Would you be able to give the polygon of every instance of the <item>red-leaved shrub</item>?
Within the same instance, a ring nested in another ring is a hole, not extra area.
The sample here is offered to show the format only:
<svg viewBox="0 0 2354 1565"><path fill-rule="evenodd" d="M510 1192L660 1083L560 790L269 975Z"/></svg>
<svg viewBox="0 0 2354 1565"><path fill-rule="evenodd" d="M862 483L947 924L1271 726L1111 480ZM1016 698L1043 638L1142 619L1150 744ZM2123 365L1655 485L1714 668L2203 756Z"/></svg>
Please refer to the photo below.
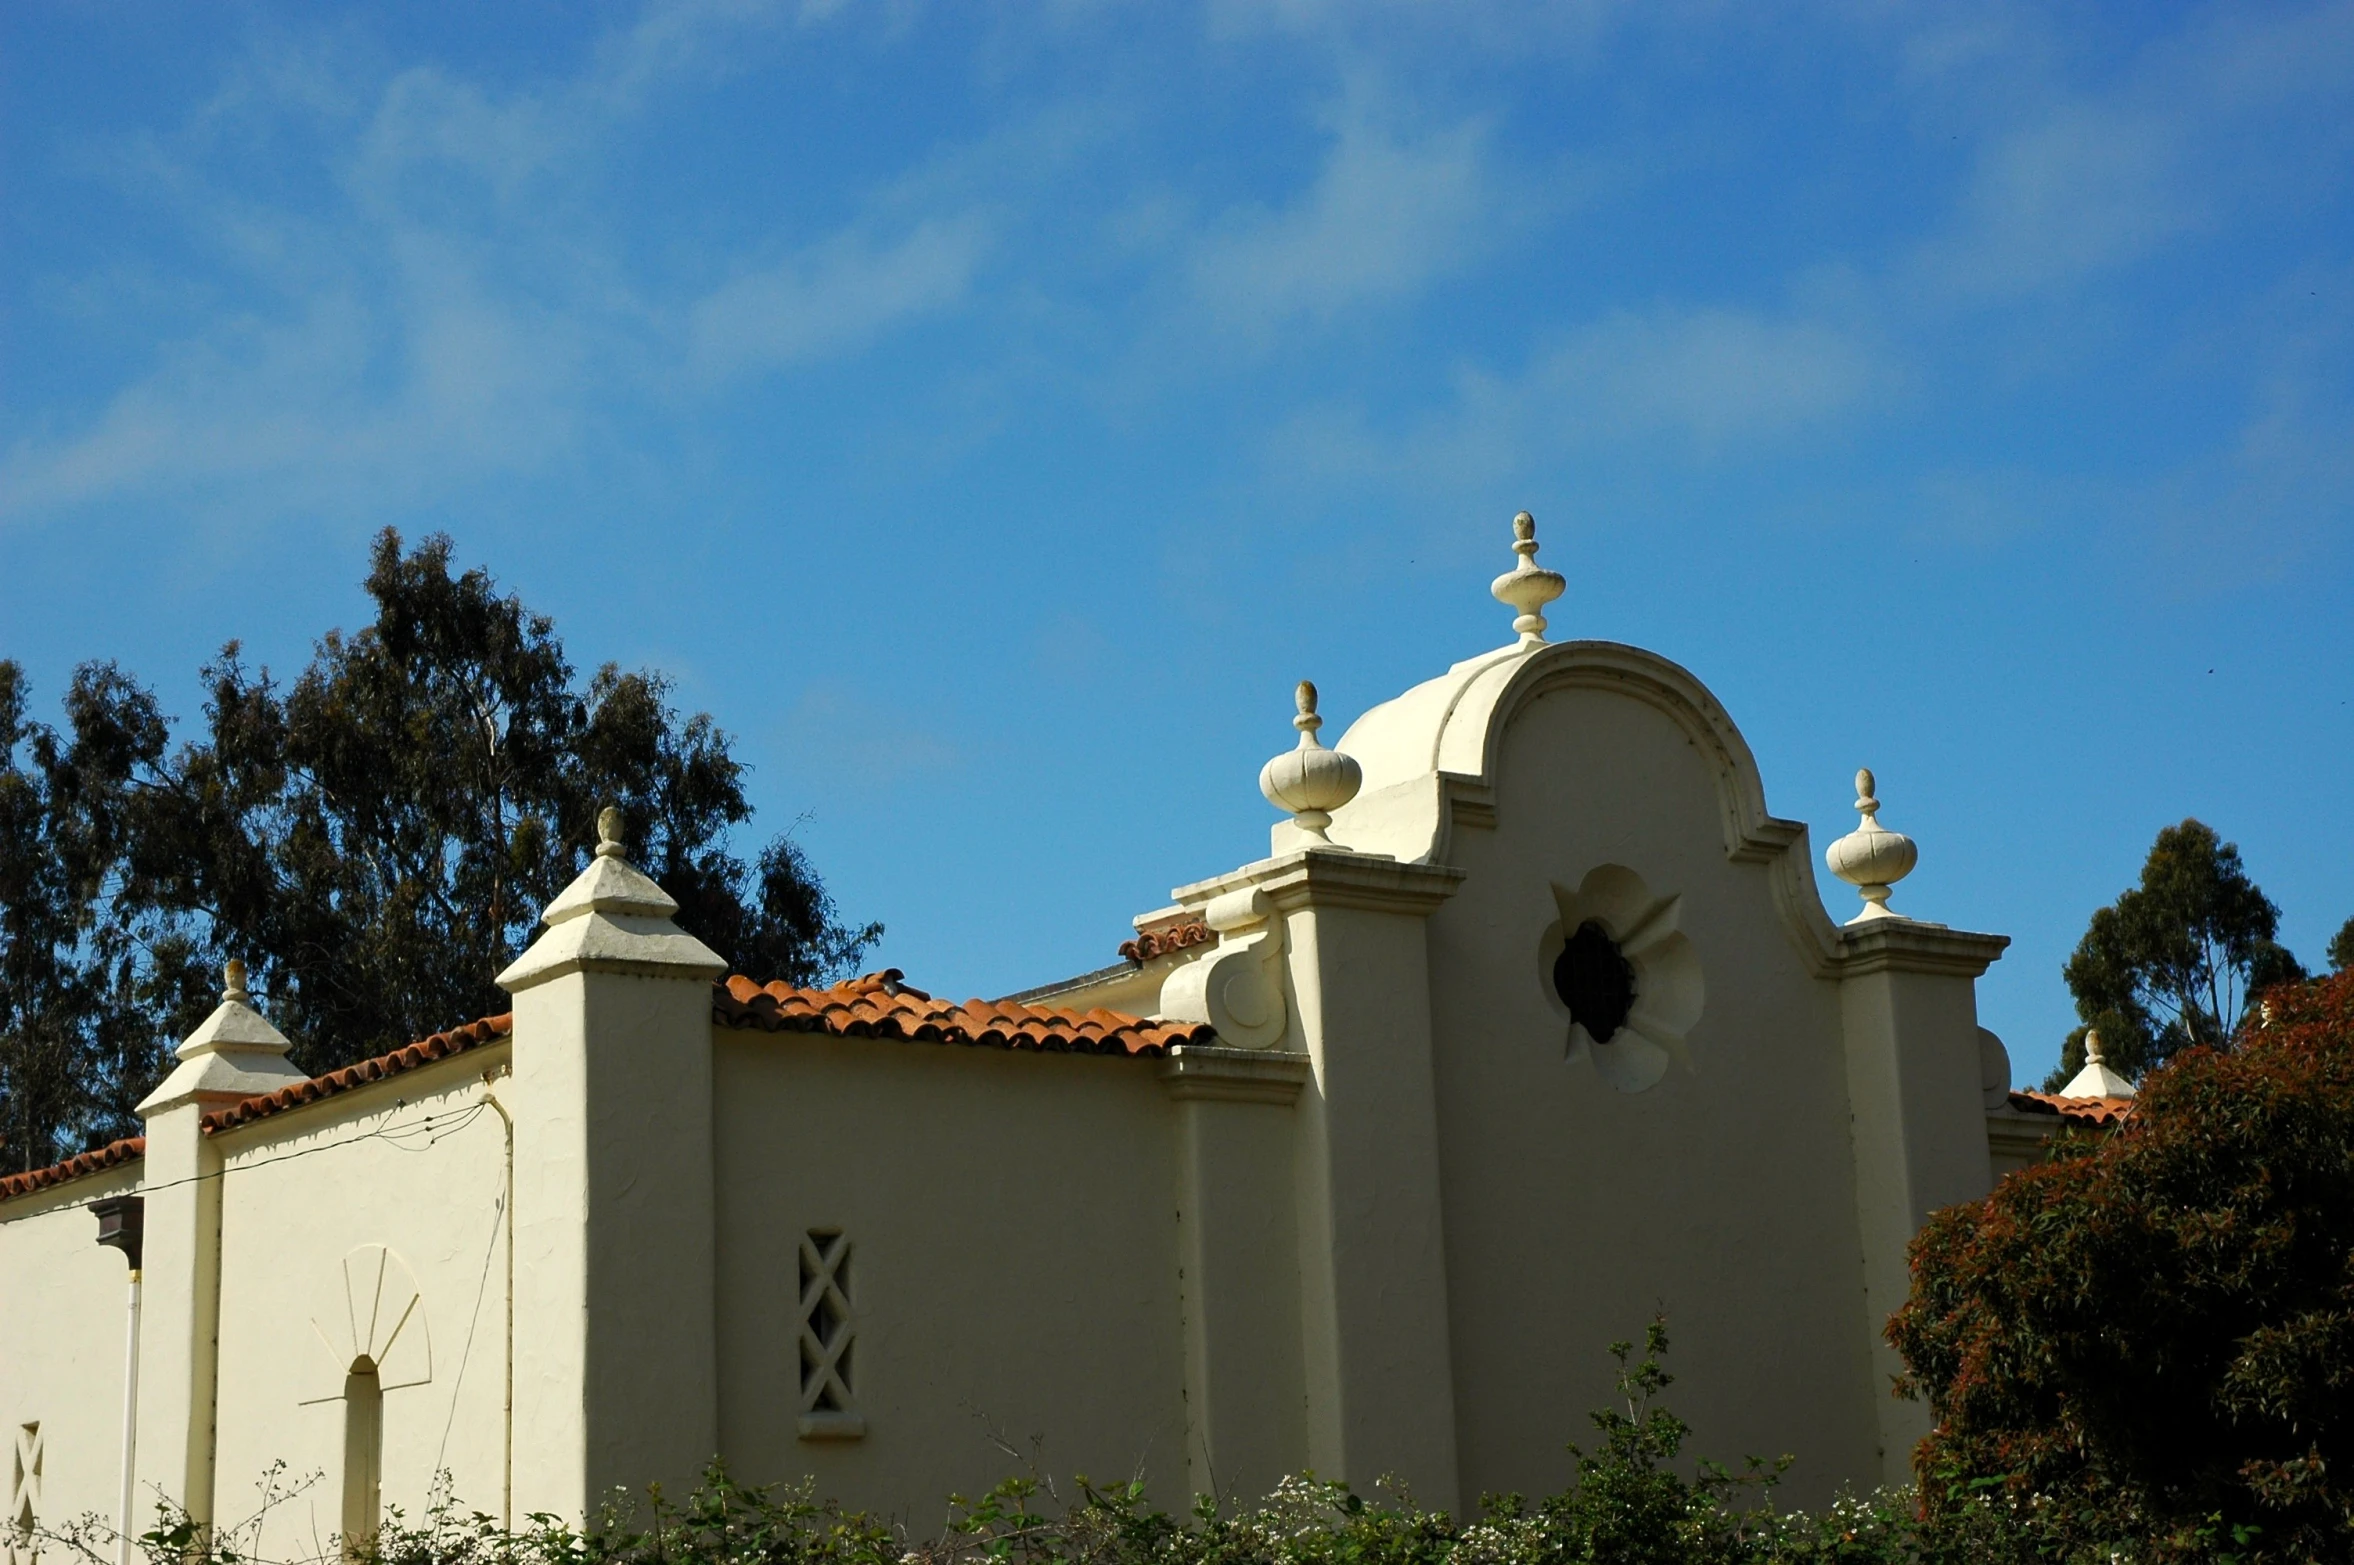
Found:
<svg viewBox="0 0 2354 1565"><path fill-rule="evenodd" d="M2008 1177L1986 1201L1939 1212L1913 1244L1913 1295L1887 1328L1937 1423L1915 1458L1931 1511L1988 1478L2049 1499L2083 1538L2135 1542L2160 1556L2354 1560L2354 972L2270 993L2270 1020L2246 1027L2229 1050L2193 1049L2145 1079L2130 1120L2110 1133L2070 1131L2050 1162Z"/></svg>

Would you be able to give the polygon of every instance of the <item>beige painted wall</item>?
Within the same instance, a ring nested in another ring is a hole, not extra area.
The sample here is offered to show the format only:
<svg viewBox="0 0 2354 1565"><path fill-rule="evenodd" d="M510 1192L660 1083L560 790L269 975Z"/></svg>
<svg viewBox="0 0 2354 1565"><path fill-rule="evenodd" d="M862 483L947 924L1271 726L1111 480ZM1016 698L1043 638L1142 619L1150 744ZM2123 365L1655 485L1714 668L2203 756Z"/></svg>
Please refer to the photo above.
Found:
<svg viewBox="0 0 2354 1565"><path fill-rule="evenodd" d="M2030 1115L2007 1106L1987 1110L1985 1115L1991 1171L1997 1181L2007 1174L2038 1164L2048 1155L2053 1138L2058 1134L2060 1123L2055 1116Z"/></svg>
<svg viewBox="0 0 2354 1565"><path fill-rule="evenodd" d="M504 1128L497 1113L481 1105L485 1072L504 1066L506 1044L484 1047L216 1137L224 1159L215 1516L222 1525L242 1521L257 1509L257 1485L273 1463L284 1462L288 1481L317 1480L273 1516L263 1542L265 1556L308 1552L340 1529L347 1325L337 1333L333 1312L345 1307L344 1259L361 1247L385 1245L405 1264L420 1293L419 1311L394 1341L383 1382L382 1498L414 1518L423 1515L437 1466L449 1469L463 1507L499 1513L505 1424ZM313 1321L323 1318L339 1346L332 1351Z"/></svg>
<svg viewBox="0 0 2354 1565"><path fill-rule="evenodd" d="M822 1492L935 1527L949 1492L978 1493L1034 1456L1047 1472L1112 1480L1142 1469L1162 1505L1185 1501L1183 1373L1177 1263L1175 1112L1149 1059L1012 1053L996 1049L715 1029L722 1446L735 1473L753 1482L815 1474ZM868 1432L856 1441L798 1439L797 1245L804 1230L837 1226L851 1239L856 1330L853 1389ZM991 1436L1008 1439L1023 1455L1000 1452Z"/></svg>
<svg viewBox="0 0 2354 1565"><path fill-rule="evenodd" d="M652 972L575 971L532 984L516 993L513 1094L517 1136L515 1512L579 1516L603 1504L613 1491L660 1482L673 1494L690 1486L718 1452L711 993L712 961Z"/></svg>
<svg viewBox="0 0 2354 1565"><path fill-rule="evenodd" d="M1396 1471L1433 1505L1559 1488L1612 1383L1604 1348L1665 1308L1694 1455L1797 1455L1787 1495L1808 1504L1900 1472L1910 1424L1887 1413L1874 1342L1922 1204L1972 1197L1990 1178L1970 982L2000 940L1914 925L1834 932L1802 868L1803 831L1766 818L1746 751L1687 676L1643 654L1597 645L1480 658L1361 722L1406 769L1334 830L1373 856L1314 841L1178 893L1188 907L1255 897L1262 918L1225 922L1219 957L1273 977L1283 1010L1275 1052L1156 1061L712 1028L707 981L718 960L672 927L651 884L608 855L565 895L571 909L514 969L517 1037L171 1153L192 1168L219 1167L218 1323L218 1438L156 1467L208 1473L212 1514L236 1522L273 1462L317 1484L276 1516L263 1553L307 1552L340 1525L346 1363L313 1326L345 1306L347 1257L385 1246L423 1299L385 1393L383 1499L415 1515L444 1466L463 1505L498 1513L508 1492L506 1139L483 1077L514 1056L500 1096L517 1116L513 1508L578 1514L612 1483L679 1482L712 1453L751 1483L814 1476L821 1493L934 1529L949 1492L977 1493L1029 1461L1059 1478L1146 1476L1158 1504L1180 1509L1206 1476L1248 1497L1303 1465L1362 1484ZM122 1273L86 1215L27 1201L0 1207L0 1413L71 1397L78 1411L53 1490L112 1504ZM1707 993L1683 1068L1632 1094L1575 1058L1546 974L1558 897L1602 865L1624 866L1678 910ZM811 1439L800 1410L800 1240L816 1228L848 1235L856 1438ZM180 1274L212 1277L209 1216L175 1239ZM180 1310L181 1364L206 1357L210 1314ZM121 1186L117 1174L69 1186L50 1206Z"/></svg>
<svg viewBox="0 0 2354 1565"><path fill-rule="evenodd" d="M1715 775L1681 728L1657 707L1598 690L1562 690L1521 707L1503 739L1492 830L1457 826L1449 857L1469 873L1460 892L1430 919L1429 937L1462 1491L1557 1489L1571 1469L1564 1442L1591 1436L1587 1412L1610 1399L1609 1340L1638 1337L1656 1307L1671 1319L1672 1406L1695 1426L1692 1451L1727 1461L1796 1452L1789 1493L1808 1501L1878 1477L1837 988L1810 975L1774 904L1766 867L1727 859ZM1635 869L1655 893L1683 895L1682 922L1703 967L1707 1007L1689 1039L1694 1065L1637 1094L1617 1092L1584 1061L1565 1062L1566 1030L1546 996L1537 940L1558 914L1552 891L1606 862Z"/></svg>
<svg viewBox="0 0 2354 1565"><path fill-rule="evenodd" d="M37 1421L45 1449L43 1493L37 1515L44 1527L57 1527L85 1513L96 1513L111 1526L118 1508L128 1265L121 1252L96 1245L97 1222L84 1207L93 1200L136 1191L143 1167L133 1163L0 1204L0 1488L14 1475L9 1470L22 1426Z"/></svg>

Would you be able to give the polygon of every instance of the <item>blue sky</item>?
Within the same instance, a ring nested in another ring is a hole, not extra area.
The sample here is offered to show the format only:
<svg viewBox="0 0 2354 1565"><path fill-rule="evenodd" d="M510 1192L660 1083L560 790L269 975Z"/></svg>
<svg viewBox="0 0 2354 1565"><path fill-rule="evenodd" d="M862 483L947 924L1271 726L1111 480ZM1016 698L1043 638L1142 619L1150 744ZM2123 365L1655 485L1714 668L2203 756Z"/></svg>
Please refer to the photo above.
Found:
<svg viewBox="0 0 2354 1565"><path fill-rule="evenodd" d="M2016 938L1980 991L2025 1080L2047 1069L2072 1016L2057 970L2091 910L2129 883L2158 827L2195 813L2238 842L2308 963L2354 907L2354 550L2353 6L1658 5L677 3L157 7L23 0L0 26L0 653L28 664L46 709L79 659L118 657L193 718L198 664L228 637L283 672L366 611L356 585L372 530L438 531L557 621L577 662L658 666L740 738L765 831L797 826L849 914L888 922L883 958L938 991L995 994L1108 961L1130 914L1265 850L1256 766L1286 741L1290 682L1314 676L1336 722L1508 634L1486 588L1523 506L1569 585L1553 633L1635 641L1692 667L1746 730L1775 810L1839 835L1859 763L1923 854L1898 908Z"/></svg>

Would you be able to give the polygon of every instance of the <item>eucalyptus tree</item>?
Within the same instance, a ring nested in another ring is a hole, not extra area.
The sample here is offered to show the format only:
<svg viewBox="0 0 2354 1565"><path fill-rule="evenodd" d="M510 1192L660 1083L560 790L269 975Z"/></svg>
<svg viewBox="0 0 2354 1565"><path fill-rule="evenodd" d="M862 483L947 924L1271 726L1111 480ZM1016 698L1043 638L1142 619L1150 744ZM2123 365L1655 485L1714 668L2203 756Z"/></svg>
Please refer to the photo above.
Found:
<svg viewBox="0 0 2354 1565"><path fill-rule="evenodd" d="M2065 1041L2061 1065L2046 1086L2057 1087L2082 1069L2086 1031L2099 1030L2105 1059L2114 1068L2136 1077L2190 1046L2226 1044L2257 993L2273 984L2305 977L2295 957L2276 941L2280 911L2246 873L2238 849L2196 818L2160 830L2141 871L2139 883L2093 914L2085 934L2062 970L2082 1024Z"/></svg>
<svg viewBox="0 0 2354 1565"><path fill-rule="evenodd" d="M504 1007L492 978L530 939L539 911L587 860L600 807L618 803L629 823L631 856L681 903L680 920L745 972L814 983L850 968L881 934L880 924L848 925L791 834L777 835L748 863L732 840L752 814L730 737L708 714L680 715L664 676L607 666L580 680L553 625L477 569L453 572L451 540L434 535L410 550L390 528L375 539L365 584L375 614L356 632L329 631L290 683L249 665L234 641L203 669L202 723L176 747L155 696L108 663L79 669L67 694L67 736L28 721L22 672L0 663L0 985L0 1119L9 1163L27 1167L133 1123L129 1110L210 1003L221 959L238 955L305 1069L323 1070Z"/></svg>

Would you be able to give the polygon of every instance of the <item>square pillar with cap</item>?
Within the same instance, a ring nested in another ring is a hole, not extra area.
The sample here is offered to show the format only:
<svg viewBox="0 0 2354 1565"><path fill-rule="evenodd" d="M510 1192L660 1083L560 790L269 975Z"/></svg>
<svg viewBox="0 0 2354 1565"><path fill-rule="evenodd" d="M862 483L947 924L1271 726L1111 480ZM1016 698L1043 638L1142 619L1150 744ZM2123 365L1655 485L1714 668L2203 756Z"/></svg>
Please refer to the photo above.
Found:
<svg viewBox="0 0 2354 1565"><path fill-rule="evenodd" d="M227 963L222 1002L176 1051L178 1065L137 1108L144 1122L140 1268L144 1277L137 1420L136 1489L143 1502L159 1496L181 1506L201 1526L212 1522L219 1287L221 1161L201 1127L206 1113L306 1079L286 1058L290 1042L251 1006L242 962Z"/></svg>
<svg viewBox="0 0 2354 1565"><path fill-rule="evenodd" d="M1256 1503L1285 1478L1308 1468L1299 1301L1299 1262L1293 1196L1297 1102L1310 1068L1305 1055L1276 1048L1179 1044L1159 1070L1177 1114L1179 1281L1184 1337L1187 1480L1191 1491L1231 1505Z"/></svg>
<svg viewBox="0 0 2354 1565"><path fill-rule="evenodd" d="M1881 825L1875 779L1867 769L1856 776L1858 829L1828 845L1824 858L1834 874L1857 888L1866 906L1840 932L1836 953L1855 1163L1856 1212L1862 1251L1866 1319L1884 1484L1909 1484L1913 1451L1931 1427L1925 1404L1897 1399L1890 1388L1904 1366L1883 1332L1888 1319L1910 1296L1909 1245L1933 1211L1983 1198L1993 1186L1993 1169L1987 1134L1983 1047L1973 984L2009 944L2005 936L1964 931L1891 912L1891 887L1913 869L1918 855L1913 841Z"/></svg>
<svg viewBox="0 0 2354 1565"><path fill-rule="evenodd" d="M1315 818L1354 791L1354 762L1335 783L1313 742L1271 764L1261 786L1295 817L1274 827L1276 840L1315 843L1177 892L1188 907L1264 909L1263 923L1246 926L1228 912L1220 952L1189 970L1201 997L1164 990L1164 1007L1214 1022L1225 1040L1249 1036L1256 1004L1222 1015L1220 961L1233 946L1238 973L1273 960L1281 991L1280 1038L1263 1041L1269 1052L1308 1056L1309 1077L1299 1092L1291 1141L1292 1231L1297 1249L1298 1367L1304 1394L1306 1465L1321 1476L1367 1487L1387 1474L1405 1481L1419 1502L1450 1510L1459 1497L1427 962L1426 919L1461 883L1461 870L1351 852L1324 841ZM1313 691L1302 687L1300 730L1313 740ZM1199 1348L1215 1351L1221 1322L1210 1320ZM1220 1236L1206 1232L1194 1244L1208 1260Z"/></svg>
<svg viewBox="0 0 2354 1565"><path fill-rule="evenodd" d="M517 1515L547 1512L578 1523L617 1488L640 1492L653 1481L678 1494L718 1455L712 1027L712 982L726 967L719 955L672 923L678 904L622 856L619 811L605 810L593 862L544 912L545 933L496 981L514 996L515 1231L514 1504Z"/></svg>

